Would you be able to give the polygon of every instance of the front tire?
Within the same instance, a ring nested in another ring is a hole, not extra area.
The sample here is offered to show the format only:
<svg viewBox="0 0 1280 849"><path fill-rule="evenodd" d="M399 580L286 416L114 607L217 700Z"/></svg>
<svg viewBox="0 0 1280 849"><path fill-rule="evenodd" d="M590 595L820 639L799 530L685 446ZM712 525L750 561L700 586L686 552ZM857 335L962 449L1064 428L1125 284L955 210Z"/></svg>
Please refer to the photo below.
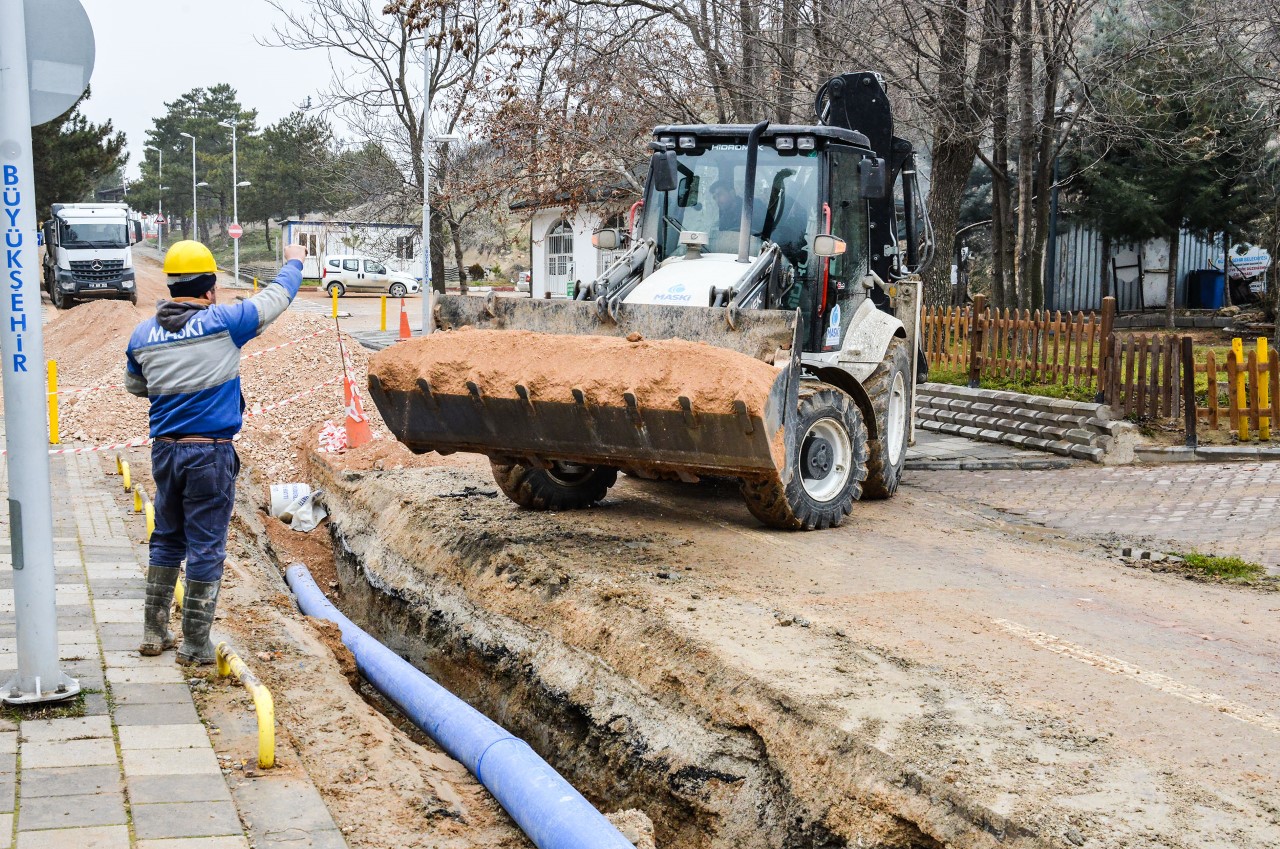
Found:
<svg viewBox="0 0 1280 849"><path fill-rule="evenodd" d="M407 296L408 292L407 287L401 283L395 283L390 286L389 291L390 296L397 298L403 298Z"/></svg>
<svg viewBox="0 0 1280 849"><path fill-rule="evenodd" d="M891 342L884 359L864 384L872 403L875 414L879 438L870 442L866 481L863 486L863 497L869 499L885 499L891 497L898 488L905 463L909 438L913 393L911 377L911 354L905 339L894 337Z"/></svg>
<svg viewBox="0 0 1280 849"><path fill-rule="evenodd" d="M800 435L784 459L790 477L784 485L780 478L742 481L741 490L750 512L765 525L779 529L802 530L822 529L839 526L851 511L853 503L860 498L867 467L868 436L866 427L856 403L845 392L825 384L800 387L795 431Z"/></svg>
<svg viewBox="0 0 1280 849"><path fill-rule="evenodd" d="M521 507L538 510L555 510L578 509L592 506L603 500L608 490L617 481L617 470L609 467L554 462L552 470L545 470L518 463L510 464L491 461L495 482L510 499Z"/></svg>
<svg viewBox="0 0 1280 849"><path fill-rule="evenodd" d="M345 288L342 283L335 282L328 285L326 289L330 297L334 297L336 292L336 297L341 297L345 295Z"/></svg>

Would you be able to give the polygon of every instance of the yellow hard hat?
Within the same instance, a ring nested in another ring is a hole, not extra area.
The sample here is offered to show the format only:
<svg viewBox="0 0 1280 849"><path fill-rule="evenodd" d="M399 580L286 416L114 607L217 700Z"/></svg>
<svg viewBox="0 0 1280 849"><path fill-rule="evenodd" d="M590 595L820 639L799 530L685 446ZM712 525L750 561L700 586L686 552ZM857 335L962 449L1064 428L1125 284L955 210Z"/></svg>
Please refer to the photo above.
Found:
<svg viewBox="0 0 1280 849"><path fill-rule="evenodd" d="M204 274L216 274L217 268L216 261L208 248L198 241L190 240L181 240L171 245L166 254L163 270L170 278L171 283L192 278Z"/></svg>

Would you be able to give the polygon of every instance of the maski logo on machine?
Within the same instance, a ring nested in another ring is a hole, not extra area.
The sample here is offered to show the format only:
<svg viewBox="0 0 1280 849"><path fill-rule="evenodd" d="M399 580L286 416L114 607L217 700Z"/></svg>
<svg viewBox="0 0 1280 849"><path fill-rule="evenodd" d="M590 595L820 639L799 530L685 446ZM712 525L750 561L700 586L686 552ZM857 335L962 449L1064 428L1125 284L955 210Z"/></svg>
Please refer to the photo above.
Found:
<svg viewBox="0 0 1280 849"><path fill-rule="evenodd" d="M686 290L684 284L677 283L669 287L666 292L655 295L655 301L683 303L691 300L692 296Z"/></svg>
<svg viewBox="0 0 1280 849"><path fill-rule="evenodd" d="M824 347L828 347L838 345L841 339L841 329L840 325L841 311L838 304L832 307L829 318L829 325L825 332Z"/></svg>

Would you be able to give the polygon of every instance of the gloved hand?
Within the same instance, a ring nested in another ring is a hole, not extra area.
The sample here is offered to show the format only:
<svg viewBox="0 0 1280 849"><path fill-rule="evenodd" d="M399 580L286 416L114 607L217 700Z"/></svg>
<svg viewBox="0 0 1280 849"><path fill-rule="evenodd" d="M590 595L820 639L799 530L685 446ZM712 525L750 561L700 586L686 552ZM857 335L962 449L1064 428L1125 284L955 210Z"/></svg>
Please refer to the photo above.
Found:
<svg viewBox="0 0 1280 849"><path fill-rule="evenodd" d="M294 259L302 261L307 257L307 249L302 245L294 244L285 247L283 252L284 260L287 262Z"/></svg>

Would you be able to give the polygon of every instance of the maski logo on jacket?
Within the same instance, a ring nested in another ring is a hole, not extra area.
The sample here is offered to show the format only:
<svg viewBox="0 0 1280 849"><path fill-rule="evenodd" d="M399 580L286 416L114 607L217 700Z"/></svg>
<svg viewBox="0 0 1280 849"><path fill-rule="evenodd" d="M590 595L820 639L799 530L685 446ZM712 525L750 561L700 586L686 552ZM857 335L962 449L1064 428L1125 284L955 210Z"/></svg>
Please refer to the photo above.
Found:
<svg viewBox="0 0 1280 849"><path fill-rule="evenodd" d="M182 327L181 331L175 333L166 331L158 325L150 329L147 339L147 344L165 341L173 341L202 336L204 331L202 321L194 318Z"/></svg>

